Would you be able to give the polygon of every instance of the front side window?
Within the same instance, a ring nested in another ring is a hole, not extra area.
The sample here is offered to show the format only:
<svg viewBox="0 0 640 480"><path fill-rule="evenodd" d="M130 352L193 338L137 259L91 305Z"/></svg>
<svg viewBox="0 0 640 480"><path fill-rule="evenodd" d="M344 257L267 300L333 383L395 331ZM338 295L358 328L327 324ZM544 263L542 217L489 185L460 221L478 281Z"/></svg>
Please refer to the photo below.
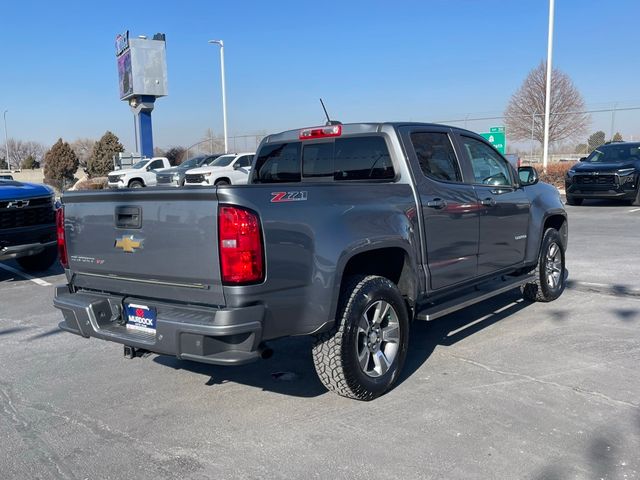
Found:
<svg viewBox="0 0 640 480"><path fill-rule="evenodd" d="M489 185L511 185L512 181L509 167L506 161L494 150L486 144L480 141L466 136L462 136L461 140L470 160L474 176L474 183Z"/></svg>
<svg viewBox="0 0 640 480"><path fill-rule="evenodd" d="M159 169L164 167L164 162L161 160L156 160L152 162L151 163L149 167L151 169Z"/></svg>
<svg viewBox="0 0 640 480"><path fill-rule="evenodd" d="M240 157L236 163L237 166L238 164L238 167L245 168L251 166L253 156L249 155L245 155L245 156Z"/></svg>
<svg viewBox="0 0 640 480"><path fill-rule="evenodd" d="M458 162L449 137L447 133L433 132L415 132L411 134L411 141L422 171L427 176L439 180L455 182L461 182L462 178Z"/></svg>

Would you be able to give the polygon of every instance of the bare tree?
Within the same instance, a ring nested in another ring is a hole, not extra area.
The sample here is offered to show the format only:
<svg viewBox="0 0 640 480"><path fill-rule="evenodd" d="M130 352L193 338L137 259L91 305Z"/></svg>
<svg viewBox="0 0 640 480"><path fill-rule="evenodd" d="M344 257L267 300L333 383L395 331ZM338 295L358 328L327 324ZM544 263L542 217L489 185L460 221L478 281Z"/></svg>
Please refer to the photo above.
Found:
<svg viewBox="0 0 640 480"><path fill-rule="evenodd" d="M9 168L19 168L24 160L29 157L33 157L36 162L41 163L46 149L44 145L35 141L24 141L11 138L7 142L9 146ZM4 144L2 147L3 151L5 150Z"/></svg>
<svg viewBox="0 0 640 480"><path fill-rule="evenodd" d="M533 138L542 144L544 139L544 121L546 78L546 62L541 62L539 66L532 70L525 79L518 91L513 94L505 110L507 133L510 137L516 140L525 140ZM585 109L585 103L581 95L568 75L557 69L553 69L551 79L551 112L549 128L549 139L551 143L574 138L584 133L590 123L590 114L582 113Z"/></svg>
<svg viewBox="0 0 640 480"><path fill-rule="evenodd" d="M80 168L85 169L87 168L89 158L91 157L96 140L89 138L79 138L70 144L72 149L77 157L79 161Z"/></svg>

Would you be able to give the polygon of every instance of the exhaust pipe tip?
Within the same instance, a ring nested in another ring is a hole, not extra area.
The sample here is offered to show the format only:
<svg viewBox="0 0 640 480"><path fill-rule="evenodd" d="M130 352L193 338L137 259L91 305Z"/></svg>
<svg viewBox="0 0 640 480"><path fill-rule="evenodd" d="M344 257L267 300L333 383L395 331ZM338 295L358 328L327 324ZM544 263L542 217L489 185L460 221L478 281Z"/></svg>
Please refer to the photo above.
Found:
<svg viewBox="0 0 640 480"><path fill-rule="evenodd" d="M261 358L265 360L271 358L273 355L273 350L269 347L265 345L262 345L259 349L259 354Z"/></svg>

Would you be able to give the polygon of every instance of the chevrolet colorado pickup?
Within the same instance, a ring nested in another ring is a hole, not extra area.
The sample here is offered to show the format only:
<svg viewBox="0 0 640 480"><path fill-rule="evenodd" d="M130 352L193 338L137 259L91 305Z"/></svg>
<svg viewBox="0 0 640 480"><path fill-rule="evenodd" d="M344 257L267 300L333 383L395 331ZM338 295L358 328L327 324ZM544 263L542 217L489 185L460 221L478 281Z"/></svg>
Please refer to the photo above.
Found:
<svg viewBox="0 0 640 480"><path fill-rule="evenodd" d="M410 323L414 320L432 320L516 287L531 301L553 301L563 292L568 231L567 217L557 189L539 181L533 167L521 167L518 171L481 137L469 131L439 125L406 123L364 123L321 126L266 136L256 154L248 185L64 193L60 236L68 284L57 287L54 304L65 316L59 327L74 334L121 343L130 357L143 350L211 364L234 365L246 363L271 353L266 342L290 335L314 335L312 358L319 378L329 390L348 397L369 401L390 389L397 380L407 353Z"/></svg>
<svg viewBox="0 0 640 480"><path fill-rule="evenodd" d="M28 271L36 271L45 270L54 264L57 258L57 251L54 197L53 192L50 188L44 185L26 183L10 180L0 179L0 260L16 259L21 268Z"/></svg>

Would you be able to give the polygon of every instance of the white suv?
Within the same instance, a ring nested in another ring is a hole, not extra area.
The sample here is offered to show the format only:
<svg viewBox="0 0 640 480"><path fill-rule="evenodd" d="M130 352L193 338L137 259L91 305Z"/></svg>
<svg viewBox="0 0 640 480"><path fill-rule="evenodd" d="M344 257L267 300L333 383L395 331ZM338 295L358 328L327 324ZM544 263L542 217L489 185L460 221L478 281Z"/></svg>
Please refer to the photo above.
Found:
<svg viewBox="0 0 640 480"><path fill-rule="evenodd" d="M239 153L235 154L225 154L219 157L210 164L206 166L193 169L187 171L185 177L185 185L218 185L241 184L246 184L248 180L254 153Z"/></svg>
<svg viewBox="0 0 640 480"><path fill-rule="evenodd" d="M163 157L152 157L154 158L140 160L130 168L112 171L108 175L108 186L111 188L137 188L156 185L156 171L160 171L171 167L167 158Z"/></svg>

